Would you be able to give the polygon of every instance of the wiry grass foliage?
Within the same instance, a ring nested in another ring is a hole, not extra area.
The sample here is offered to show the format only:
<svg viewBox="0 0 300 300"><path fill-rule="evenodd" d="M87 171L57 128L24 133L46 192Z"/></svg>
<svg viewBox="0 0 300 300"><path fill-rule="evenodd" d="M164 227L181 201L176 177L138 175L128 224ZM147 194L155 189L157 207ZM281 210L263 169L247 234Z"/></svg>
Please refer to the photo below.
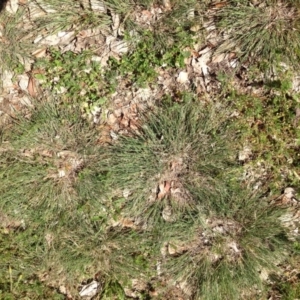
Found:
<svg viewBox="0 0 300 300"><path fill-rule="evenodd" d="M64 1L54 0L49 1L39 0L35 2L37 2L38 8L42 10L45 14L35 20L35 28L39 31L45 28L52 33L55 33L62 30L81 30L91 28L95 28L99 27L104 28L110 25L111 22L109 17L104 13L100 11L93 11L90 6L89 2L76 0L77 1L68 0ZM104 11L106 6L103 6Z"/></svg>
<svg viewBox="0 0 300 300"><path fill-rule="evenodd" d="M150 212L157 217L161 212L161 208L170 202L170 206L185 208L196 206L196 201L187 186L201 186L203 194L219 192L217 176L222 176L223 169L230 160L226 146L227 133L223 122L222 112L210 110L206 107L195 102L190 102L185 104L162 108L145 119L146 123L142 127L139 133L132 137L120 137L118 141L102 151L103 158L99 162L99 170L106 172L108 177L107 181L109 186L122 195L127 190L129 195L123 198L124 205L128 210L129 215L146 217Z"/></svg>
<svg viewBox="0 0 300 300"><path fill-rule="evenodd" d="M24 9L19 9L15 14L11 14L3 10L0 14L0 20L1 32L2 34L0 38L0 69L1 73L5 70L12 70L16 71L21 69L26 59L30 58L30 50L32 49L32 45L28 39L29 29L25 30L23 19L24 13Z"/></svg>
<svg viewBox="0 0 300 300"><path fill-rule="evenodd" d="M105 211L106 207L101 194L102 187L99 183L98 177L102 175L95 172L89 167L94 163L95 148L91 137L93 133L90 127L81 120L79 111L68 108L61 110L55 104L45 103L41 105L37 104L29 120L21 117L15 120L14 130L10 131L10 137L4 134L1 149L0 192L1 196L0 213L24 224L18 229L19 233L10 232L7 236L3 235L3 248L8 242L14 245L14 254L1 261L1 269L5 270L10 266L14 273L21 274L22 281L35 277L51 285L63 284L69 289L76 293L76 287L82 280L92 277L101 269L104 278L116 278L113 272L122 278L128 273L118 271L126 261L120 252L116 257L112 252L119 247L107 227ZM6 279L1 278L6 286Z"/></svg>
<svg viewBox="0 0 300 300"><path fill-rule="evenodd" d="M279 222L278 217L281 212L276 208L269 207L264 201L256 196L240 191L236 194L224 194L221 199L217 197L209 197L209 201L223 208L217 212L207 206L200 208L198 217L193 222L172 224L166 232L167 247L165 255L165 272L169 275L183 287L187 294L196 299L253 299L258 296L265 295L264 287L266 283L259 275L263 273L272 274L282 260L288 243L283 229Z"/></svg>
<svg viewBox="0 0 300 300"><path fill-rule="evenodd" d="M5 202L14 205L16 201L20 201L14 195L19 191L23 198L27 198L26 205L37 207L41 206L47 209L48 214L51 210L55 216L57 210L69 207L76 207L79 203L73 187L78 173L84 166L87 162L87 156L91 154L93 147L89 141L90 137L88 126L81 121L79 112L74 111L72 115L67 109L59 111L55 104L44 103L42 108L38 108L33 113L30 120L23 118L16 120L18 124L10 135L11 146L6 155L2 155L3 165L7 166L1 170L2 182L1 186L7 198ZM24 193L23 184L29 189Z"/></svg>
<svg viewBox="0 0 300 300"><path fill-rule="evenodd" d="M286 62L292 67L298 66L300 52L299 48L300 44L299 34L300 14L299 16L300 3L298 0L294 1L283 1L279 0L265 1L258 5L253 5L249 0L239 1L232 0L217 12L217 26L225 37L225 39L218 49L218 51L228 52L233 51L243 62L248 61L261 61L273 66L282 61Z"/></svg>

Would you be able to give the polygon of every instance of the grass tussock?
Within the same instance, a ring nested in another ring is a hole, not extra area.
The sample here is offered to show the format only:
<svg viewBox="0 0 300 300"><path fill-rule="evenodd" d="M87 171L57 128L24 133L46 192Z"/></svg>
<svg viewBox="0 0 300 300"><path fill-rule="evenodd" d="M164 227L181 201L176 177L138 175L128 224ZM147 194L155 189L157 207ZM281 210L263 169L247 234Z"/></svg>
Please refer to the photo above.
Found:
<svg viewBox="0 0 300 300"><path fill-rule="evenodd" d="M265 202L240 190L240 193L233 195L226 194L222 196L208 198L219 210L208 209L207 205L200 208L199 215L195 217L194 222L179 222L172 225L168 230L167 238L162 247L161 251L165 261L165 272L181 286L187 295L195 299L247 299L259 296L265 295L264 287L266 283L260 274L264 273L271 274L276 271L278 265L283 259L287 244L284 230L278 220L278 216L281 212L277 209L267 206Z"/></svg>
<svg viewBox="0 0 300 300"><path fill-rule="evenodd" d="M191 187L201 186L203 195L212 193L219 192L218 177L222 177L222 173L230 160L229 152L226 146L226 139L228 139L221 112L217 111L209 111L207 107L199 104L190 102L185 104L162 108L157 112L149 117L138 133L132 137L120 137L116 143L103 150L103 159L99 160L99 169L107 173L107 184L119 192L129 215L145 217L149 214L160 215L164 209L185 209L189 207L195 207L198 201L193 196ZM218 119L214 118L218 115Z"/></svg>
<svg viewBox="0 0 300 300"><path fill-rule="evenodd" d="M221 45L218 50L224 52L235 52L242 62L250 61L254 63L258 61L268 65L276 66L280 62L288 63L292 67L297 67L299 60L299 47L300 43L299 36L299 17L300 1L284 1L276 0L259 2L255 5L251 1L245 0L243 1L231 1L217 12L217 26L222 34L225 36L225 40Z"/></svg>
<svg viewBox="0 0 300 300"><path fill-rule="evenodd" d="M92 10L89 2L76 0L76 1L67 0L63 2L56 0L47 1L39 0L36 3L36 10L41 12L36 15L34 22L36 30L40 31L46 28L48 32L55 33L59 31L67 30L71 31L72 30L78 31L91 28L106 28L111 24L111 20L106 14L106 7L104 3L102 7L99 3L97 11Z"/></svg>
<svg viewBox="0 0 300 300"><path fill-rule="evenodd" d="M14 14L10 14L4 10L0 12L0 27L1 33L0 42L1 40L0 49L0 70L2 75L4 70L18 72L22 72L24 68L25 61L30 58L30 52L32 48L32 45L28 39L30 30L28 26L24 27L24 20L25 10L20 9Z"/></svg>
<svg viewBox="0 0 300 300"><path fill-rule="evenodd" d="M85 123L76 118L80 115L73 110L70 114L70 109L58 110L54 104L45 103L37 106L30 119L20 118L9 138L4 135L3 139L10 139L1 145L1 165L0 178L1 204L0 209L5 218L10 218L15 221L8 224L1 221L3 246L7 248L14 233L14 254L1 261L1 268L6 269L11 268L15 274L19 272L23 283L33 275L51 286L56 286L62 281L69 290L73 290L79 280L83 280L98 272L100 268L105 276L111 276L112 265L120 266L120 262L115 264L121 255L116 258L112 259L110 252L117 247L107 232L107 225L101 216L105 210L105 203L101 199L101 187L97 178L100 174L90 171L89 166L94 163L94 147L91 137L91 128ZM21 264L25 269L20 269ZM13 227L11 224L19 224Z"/></svg>

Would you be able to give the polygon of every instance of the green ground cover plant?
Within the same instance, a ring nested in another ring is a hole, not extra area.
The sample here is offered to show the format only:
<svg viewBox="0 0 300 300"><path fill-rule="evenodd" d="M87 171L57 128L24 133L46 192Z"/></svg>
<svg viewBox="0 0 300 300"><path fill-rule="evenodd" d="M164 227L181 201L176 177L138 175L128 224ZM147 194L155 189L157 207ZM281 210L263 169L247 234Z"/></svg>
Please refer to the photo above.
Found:
<svg viewBox="0 0 300 300"><path fill-rule="evenodd" d="M239 125L236 129L241 143L251 144L253 154L252 161L254 165L259 161L265 163L270 169L270 175L272 179L271 187L277 190L283 183L283 181L292 185L296 185L299 179L297 175L299 171L299 131L298 120L296 114L299 104L298 95L291 93L291 82L286 76L280 81L267 81L264 87L265 95L259 96L240 93L233 89L228 91L227 99L233 106L239 114L238 118L239 122L232 125L234 126Z"/></svg>
<svg viewBox="0 0 300 300"><path fill-rule="evenodd" d="M37 0L21 6L16 15L3 11L0 16L3 45L0 49L1 68L14 71L13 86L0 100L1 117L3 103L14 96L13 87L21 96L27 91L18 89L18 75L23 72L24 59L32 53L26 42L28 31L20 29L23 15L31 4L37 5L42 15L30 18L35 31L44 36L63 30L73 30L75 37L81 30L94 29L96 37L103 35L102 43L112 32L117 41L125 40L130 52L111 56L105 69L92 59L99 49L92 44L80 53L62 52L60 47L47 47L46 57L35 59L30 74L40 81L44 93L24 112L16 110L12 115L11 123L0 130L0 266L0 299L81 299L79 289L95 280L100 286L93 299L267 299L271 298L294 299L299 295L299 237L290 238L291 228L283 226L280 218L297 217L295 206L285 207L269 200L287 186L297 187L299 182L299 95L295 90L295 74L299 58L299 1L230 1L217 3L210 1L116 1L47 1ZM240 87L236 79L245 78L240 68L228 75L216 72L211 76L202 70L213 68L209 61L205 66L203 51L207 48L213 51L234 52L247 75ZM99 139L100 131L105 127L110 131L114 125L104 118L101 124L93 124L85 117L96 107L102 107L118 121L129 118L128 123L135 121L136 127L128 126L103 144ZM159 90L158 96L153 92L149 100L151 109L141 112L136 102L137 112L128 116L126 110L137 98L135 92L147 90ZM206 38L206 10L211 10L218 38L222 34L223 41L217 50ZM254 187L243 176L249 167L258 166L269 170L262 184ZM171 86L158 87L157 72L168 74L172 82ZM251 146L252 153L247 159L238 160L239 152L245 144ZM188 73L188 81L182 85L175 79L181 71ZM123 106L123 94L114 102L123 86L129 92ZM195 78L204 80L204 90L200 90ZM257 87L257 94L248 92L249 85ZM300 228L297 224L290 224L295 232ZM194 64L201 65L195 75ZM143 23L138 19L144 15L147 21Z"/></svg>
<svg viewBox="0 0 300 300"><path fill-rule="evenodd" d="M122 56L123 57L119 60L112 57L109 62L109 67L111 71L115 70L116 74L120 74L139 86L145 87L148 83L153 83L157 76L157 69L162 67L166 68L171 67L179 68L184 66L184 59L190 56L190 52L183 49L192 44L192 39L183 31L181 29L176 33L179 37L181 36L180 42L172 40L169 42L163 39L163 36L158 35L154 32L148 31L143 31L137 36L127 37L132 46L132 50L127 54ZM134 42L137 38L138 42Z"/></svg>
<svg viewBox="0 0 300 300"><path fill-rule="evenodd" d="M82 110L86 113L90 113L96 106L103 106L107 101L107 96L114 91L114 86L111 84L112 78L106 79L100 64L92 60L92 52L88 52L88 51L77 54L70 51L63 53L54 49L51 49L48 58L41 59L36 62L35 67L43 70L34 76L38 79L42 81L42 86L43 88L51 91L52 95L67 105L72 105L76 104L81 106ZM112 77L114 73L110 72L110 77Z"/></svg>

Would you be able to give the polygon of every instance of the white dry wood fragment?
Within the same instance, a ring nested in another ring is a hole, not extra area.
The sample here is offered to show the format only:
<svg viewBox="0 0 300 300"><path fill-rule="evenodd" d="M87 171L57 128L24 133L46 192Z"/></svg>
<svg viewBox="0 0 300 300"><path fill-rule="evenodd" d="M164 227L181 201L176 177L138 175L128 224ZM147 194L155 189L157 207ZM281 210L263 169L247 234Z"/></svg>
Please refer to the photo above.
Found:
<svg viewBox="0 0 300 300"><path fill-rule="evenodd" d="M198 24L193 26L189 29L193 32L197 32L200 31L201 27L201 26L202 25Z"/></svg>
<svg viewBox="0 0 300 300"><path fill-rule="evenodd" d="M67 90L68 89L62 86L61 86L59 87L58 87L55 89L57 94L64 94Z"/></svg>
<svg viewBox="0 0 300 300"><path fill-rule="evenodd" d="M91 57L91 61L97 62L100 63L102 58L100 57L102 56L94 55Z"/></svg>
<svg viewBox="0 0 300 300"><path fill-rule="evenodd" d="M81 297L85 297L90 299L95 296L98 292L100 285L100 283L94 280L92 282L86 285L84 285L79 293L79 294Z"/></svg>
<svg viewBox="0 0 300 300"><path fill-rule="evenodd" d="M167 222L173 222L177 219L176 218L174 214L171 206L169 205L168 205L163 209L162 214L163 219Z"/></svg>
<svg viewBox="0 0 300 300"><path fill-rule="evenodd" d="M238 64L238 59L234 59L229 62L229 63L231 67L232 68L236 68Z"/></svg>
<svg viewBox="0 0 300 300"><path fill-rule="evenodd" d="M13 73L13 72L6 70L4 70L2 74L2 86L4 90L6 89L10 89L14 87L12 80L14 74Z"/></svg>
<svg viewBox="0 0 300 300"><path fill-rule="evenodd" d="M108 45L110 45L112 41L116 40L117 39L113 36L111 35L107 35L109 36L106 36L106 40L105 41L106 45L110 46Z"/></svg>
<svg viewBox="0 0 300 300"><path fill-rule="evenodd" d="M193 58L192 61L192 66L194 69L194 71L195 73L203 75L205 77L209 75L209 68L207 64L210 62L211 58L211 51L207 51L205 52L201 51L203 54L198 58Z"/></svg>
<svg viewBox="0 0 300 300"><path fill-rule="evenodd" d="M192 8L190 8L187 13L187 16L188 20L193 20L195 17L195 10Z"/></svg>
<svg viewBox="0 0 300 300"><path fill-rule="evenodd" d="M19 99L20 103L25 106L29 107L33 107L33 105L31 101L28 96L24 95L23 97Z"/></svg>
<svg viewBox="0 0 300 300"><path fill-rule="evenodd" d="M58 177L61 178L66 176L66 173L64 169L59 169L58 172Z"/></svg>
<svg viewBox="0 0 300 300"><path fill-rule="evenodd" d="M133 193L128 189L124 189L123 192L123 196L125 199L129 199L127 198Z"/></svg>
<svg viewBox="0 0 300 300"><path fill-rule="evenodd" d="M65 45L71 42L71 41L74 37L74 31L67 32L63 31L58 32L58 33L50 35L44 37L40 35L36 37L37 38L33 41L36 45L38 43L42 45L52 46L59 45L57 44Z"/></svg>
<svg viewBox="0 0 300 300"><path fill-rule="evenodd" d="M110 47L111 51L113 51L115 53L120 54L124 54L128 52L128 46L126 41L118 40L116 40L111 42Z"/></svg>
<svg viewBox="0 0 300 300"><path fill-rule="evenodd" d="M90 5L92 10L98 12L100 12L106 14L107 12L107 8L104 2L105 1L94 0L90 0Z"/></svg>
<svg viewBox="0 0 300 300"><path fill-rule="evenodd" d="M164 0L162 1L164 8L165 6L165 10L168 11L172 9L172 6L170 0Z"/></svg>
<svg viewBox="0 0 300 300"><path fill-rule="evenodd" d="M187 82L188 82L188 73L184 71L181 71L178 76L176 81L179 83L183 84Z"/></svg>
<svg viewBox="0 0 300 300"><path fill-rule="evenodd" d="M19 78L19 83L18 81L19 87L22 89L20 90L27 91L28 84L29 80L29 76L26 74L22 74L24 75L20 75Z"/></svg>
<svg viewBox="0 0 300 300"><path fill-rule="evenodd" d="M59 288L59 292L64 295L67 295L68 291L67 293L67 289L64 285L60 285Z"/></svg>
<svg viewBox="0 0 300 300"><path fill-rule="evenodd" d="M38 36L34 41L34 43L39 43L43 45L45 45L54 46L59 44L60 38L56 35L58 34L52 34L54 35L49 35L43 38L44 37Z"/></svg>
<svg viewBox="0 0 300 300"><path fill-rule="evenodd" d="M46 53L47 47L44 46L44 47L36 49L36 50L32 52L32 55L36 57L37 58L41 58L46 56Z"/></svg>
<svg viewBox="0 0 300 300"><path fill-rule="evenodd" d="M109 132L111 138L114 140L117 140L118 138L118 134L116 133L112 130L110 130L110 134Z"/></svg>
<svg viewBox="0 0 300 300"><path fill-rule="evenodd" d="M19 0L9 0L6 5L6 7L5 7L7 12L13 14L15 14L17 11L19 7L19 3L18 5Z"/></svg>
<svg viewBox="0 0 300 300"><path fill-rule="evenodd" d="M266 268L263 268L261 271L260 269L259 276L262 281L267 281L269 277L269 273L267 269Z"/></svg>
<svg viewBox="0 0 300 300"><path fill-rule="evenodd" d="M191 285L189 284L187 280L183 280L179 282L178 285L181 290L188 296L191 297L193 293L193 289Z"/></svg>
<svg viewBox="0 0 300 300"><path fill-rule="evenodd" d="M239 253L241 252L238 248L238 246L236 242L234 241L230 241L232 242L229 242L227 246L228 246L228 248L232 249L235 253Z"/></svg>
<svg viewBox="0 0 300 300"><path fill-rule="evenodd" d="M113 26L112 24L113 36L117 37L118 33L118 30L120 26L120 15L116 13L112 12L111 11Z"/></svg>
<svg viewBox="0 0 300 300"><path fill-rule="evenodd" d="M219 53L221 54L217 54L212 57L212 63L219 63L223 61L226 57L226 54L224 53Z"/></svg>
<svg viewBox="0 0 300 300"><path fill-rule="evenodd" d="M241 163L242 162L248 161L252 156L252 151L250 147L248 146L244 146L244 147L240 152L239 150L238 159Z"/></svg>
<svg viewBox="0 0 300 300"><path fill-rule="evenodd" d="M33 21L38 18L44 17L44 16L48 13L44 10L37 4L33 1L29 1L29 3L27 5L29 13L29 17L30 21Z"/></svg>

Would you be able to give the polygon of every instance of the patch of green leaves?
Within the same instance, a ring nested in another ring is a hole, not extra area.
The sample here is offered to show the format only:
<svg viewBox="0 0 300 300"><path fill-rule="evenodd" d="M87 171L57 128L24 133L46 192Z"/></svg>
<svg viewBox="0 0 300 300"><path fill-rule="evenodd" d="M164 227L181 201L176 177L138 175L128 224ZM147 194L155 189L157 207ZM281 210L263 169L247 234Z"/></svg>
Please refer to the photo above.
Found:
<svg viewBox="0 0 300 300"><path fill-rule="evenodd" d="M92 52L87 51L77 54L73 52L69 51L62 54L59 50L51 49L48 58L38 60L35 66L41 68L45 71L41 74L36 74L37 79L41 79L43 87L51 90L57 99L58 98L64 103L75 104L73 103L80 104L85 112L89 112L96 106L101 106L105 104L107 100L107 95L113 91L113 87L105 82L103 72L99 63L92 60Z"/></svg>
<svg viewBox="0 0 300 300"><path fill-rule="evenodd" d="M2 271L0 274L0 299L31 299L35 300L42 299L56 299L54 300L64 299L63 295L60 294L53 288L48 287L37 278L34 273L32 267L34 265L38 265L42 263L37 256L36 257L38 248L36 242L35 232L29 229L25 231L21 229L15 232L10 231L4 232L1 228L0 235L0 250L1 254L0 259L0 266Z"/></svg>
<svg viewBox="0 0 300 300"><path fill-rule="evenodd" d="M170 67L175 68L179 68L184 66L184 59L190 56L189 51L183 50L184 46L184 42L179 44L175 43L165 48L158 47L160 44L156 35L150 31L143 31L136 45L133 45L133 49L129 54L123 55L121 59L117 60L111 57L109 61L109 66L111 70L115 70L120 74L139 86L144 86L154 81L157 76L157 69ZM187 40L185 40L185 46L187 46ZM127 39L131 39L128 36Z"/></svg>
<svg viewBox="0 0 300 300"><path fill-rule="evenodd" d="M297 99L287 93L290 86L290 81L284 79L267 83L267 90L269 90L265 96L258 97L232 92L228 99L234 106L240 114L237 122L235 122L240 137L241 143L250 143L254 155L253 159L259 161L265 161L271 167L272 173L272 183L279 188L282 183L282 170L288 171L284 179L295 185L299 177L294 175L299 173L299 166L300 158L299 154L300 138L300 132L296 115L296 110L299 106ZM270 88L277 91L272 95L270 95Z"/></svg>

